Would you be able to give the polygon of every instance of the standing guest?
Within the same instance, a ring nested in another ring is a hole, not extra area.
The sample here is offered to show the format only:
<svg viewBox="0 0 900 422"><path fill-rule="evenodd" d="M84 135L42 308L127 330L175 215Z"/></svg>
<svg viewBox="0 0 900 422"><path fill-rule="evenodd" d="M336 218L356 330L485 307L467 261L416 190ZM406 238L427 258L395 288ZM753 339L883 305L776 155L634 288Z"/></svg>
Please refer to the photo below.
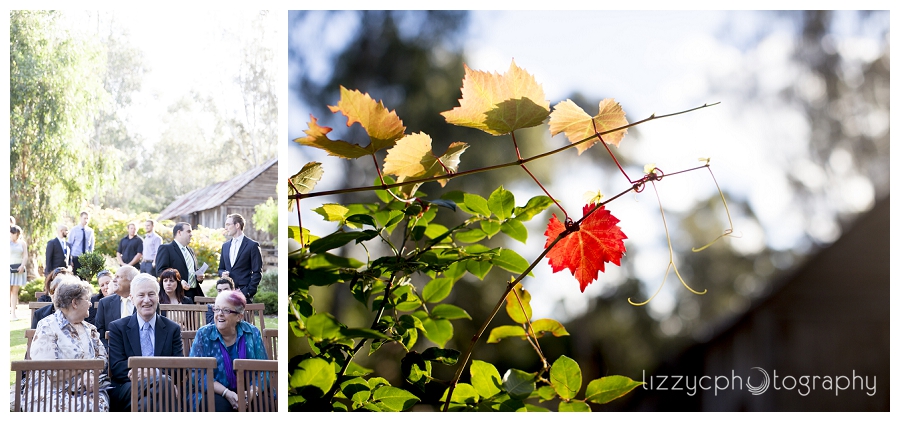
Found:
<svg viewBox="0 0 900 422"><path fill-rule="evenodd" d="M62 275L56 278L57 284L54 302L57 311L50 317L41 320L36 327L31 348L31 358L35 360L78 359L103 359L104 363L108 363L107 350L100 341L100 335L93 325L85 321L91 306L90 301L91 285L71 275ZM55 389L32 389L37 394L36 401L44 402L47 395L55 398L63 395L79 400L75 411L109 411L109 398L106 391L110 384L106 374L107 368L105 368L99 379L89 379L87 384L100 383L99 409L92 409L93 402L92 391L72 391L75 387L69 380L58 384L54 383ZM65 401L53 400L51 407ZM60 411L57 408L40 409L46 411Z"/></svg>
<svg viewBox="0 0 900 422"><path fill-rule="evenodd" d="M186 296L192 299L196 296L204 296L200 284L204 279L204 274L195 274L199 268L194 251L188 246L192 237L192 229L189 223L179 222L173 228L173 242L161 245L157 253L156 262L156 274L158 278L166 269L173 268L178 270L179 274L183 274L182 283Z"/></svg>
<svg viewBox="0 0 900 422"><path fill-rule="evenodd" d="M57 237L48 241L45 253L46 258L44 270L45 277L49 276L51 272L60 267L68 267L70 264L70 248L67 242L68 226L61 224L57 226Z"/></svg>
<svg viewBox="0 0 900 422"><path fill-rule="evenodd" d="M87 211L81 211L80 216L81 222L69 232L68 242L71 247L71 254L73 273L77 275L80 267L79 257L83 254L94 250L95 240L93 229L87 226L91 217Z"/></svg>
<svg viewBox="0 0 900 422"><path fill-rule="evenodd" d="M98 307L95 319L96 325L105 346L108 346L108 342L105 336L109 326L113 321L130 316L134 312L135 306L132 302L131 297L131 281L139 274L137 269L131 266L124 266L119 269L114 278L117 288L115 295L111 295L98 301Z"/></svg>
<svg viewBox="0 0 900 422"><path fill-rule="evenodd" d="M236 290L217 295L214 309L215 315L214 325L206 325L198 329L190 351L190 357L215 357L218 365L214 371L215 412L236 411L239 399L235 391L237 386L233 363L234 359L257 359L266 360L267 356L260 332L258 328L242 320L246 300L240 291Z"/></svg>
<svg viewBox="0 0 900 422"><path fill-rule="evenodd" d="M235 282L235 288L240 290L244 295L248 303L252 303L252 299L256 292L261 279L262 261L259 244L255 241L244 235L245 219L239 214L231 214L226 217L225 224L226 233L232 238L223 244L218 271L219 277L230 277Z"/></svg>
<svg viewBox="0 0 900 422"><path fill-rule="evenodd" d="M132 356L158 356L183 357L183 345L181 337L181 329L178 323L157 314L159 300L157 279L149 274L139 274L134 279L131 289L131 297L136 307L135 313L110 323L110 347L109 372L112 383L110 394L113 411L131 411L131 371L128 367L128 359ZM165 382L163 379L156 382Z"/></svg>
<svg viewBox="0 0 900 422"><path fill-rule="evenodd" d="M10 267L11 271L10 280L10 320L15 321L21 319L16 316L16 309L18 305L18 299L20 288L28 283L25 271L28 258L26 241L20 238L22 233L21 228L15 225L11 225L10 230Z"/></svg>
<svg viewBox="0 0 900 422"><path fill-rule="evenodd" d="M56 269L45 279L44 290L45 294L37 301L42 302L50 302L51 304L35 310L32 315L31 328L35 329L39 321L51 315L56 312L55 304L53 306L53 300L59 281L65 277L62 276L74 276L67 268L61 267Z"/></svg>
<svg viewBox="0 0 900 422"><path fill-rule="evenodd" d="M137 231L135 223L128 223L127 228L128 234L120 240L117 250L116 257L120 266L130 265L139 270L142 258L143 246L143 239L137 236Z"/></svg>
<svg viewBox="0 0 900 422"><path fill-rule="evenodd" d="M185 295L178 269L170 268L163 272L159 279L159 302L162 304L194 304L193 300Z"/></svg>
<svg viewBox="0 0 900 422"><path fill-rule="evenodd" d="M112 293L109 292L109 288L112 280L111 272L104 269L97 274L97 281L99 288L99 292L91 296L91 304L90 313L86 321L95 325L95 320L98 309L95 304L100 300Z"/></svg>
<svg viewBox="0 0 900 422"><path fill-rule="evenodd" d="M145 235L143 239L143 252L140 267L140 272L155 275L155 263L157 252L162 243L162 238L154 232L155 224L154 220L150 219L145 222Z"/></svg>

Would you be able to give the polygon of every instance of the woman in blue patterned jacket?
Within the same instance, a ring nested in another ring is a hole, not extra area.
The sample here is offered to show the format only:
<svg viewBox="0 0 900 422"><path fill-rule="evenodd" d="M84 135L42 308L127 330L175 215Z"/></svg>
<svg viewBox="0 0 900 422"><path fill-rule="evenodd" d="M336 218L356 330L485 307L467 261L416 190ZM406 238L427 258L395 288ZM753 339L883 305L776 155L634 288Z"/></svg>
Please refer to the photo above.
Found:
<svg viewBox="0 0 900 422"><path fill-rule="evenodd" d="M190 351L190 357L216 357L217 367L214 373L216 400L216 412L237 410L239 398L235 392L237 386L233 363L234 359L268 359L259 329L243 320L243 316L246 299L240 290L225 291L216 298L213 324L206 325L198 329Z"/></svg>

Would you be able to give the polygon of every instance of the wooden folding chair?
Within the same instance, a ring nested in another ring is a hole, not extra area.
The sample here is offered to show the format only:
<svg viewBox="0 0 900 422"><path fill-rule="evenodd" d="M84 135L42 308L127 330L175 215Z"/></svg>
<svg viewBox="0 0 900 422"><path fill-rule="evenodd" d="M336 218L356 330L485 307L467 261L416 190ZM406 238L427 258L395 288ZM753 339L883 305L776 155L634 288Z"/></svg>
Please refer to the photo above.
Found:
<svg viewBox="0 0 900 422"><path fill-rule="evenodd" d="M181 335L183 343L183 353L185 357L189 357L190 350L193 342L195 338L197 331L193 330L181 330Z"/></svg>
<svg viewBox="0 0 900 422"><path fill-rule="evenodd" d="M217 359L210 357L206 358L192 357L142 357L134 356L129 358L128 365L131 370L131 412L195 411L200 412L215 412L214 371Z"/></svg>
<svg viewBox="0 0 900 422"><path fill-rule="evenodd" d="M262 329L262 334L264 345L266 349L269 360L277 360L278 329Z"/></svg>
<svg viewBox="0 0 900 422"><path fill-rule="evenodd" d="M195 331L206 324L206 317L207 305L164 304L159 304L159 310L162 315L180 324L183 330Z"/></svg>
<svg viewBox="0 0 900 422"><path fill-rule="evenodd" d="M277 385L278 368L277 361L271 360L235 359L233 365L236 372L237 384L236 393L238 397L238 412L278 412Z"/></svg>
<svg viewBox="0 0 900 422"><path fill-rule="evenodd" d="M46 293L42 291L39 291L35 292L35 299L39 301L41 297L45 295Z"/></svg>
<svg viewBox="0 0 900 422"><path fill-rule="evenodd" d="M34 321L34 315L37 309L43 308L43 307L52 305L52 303L50 302L29 302L29 309L31 314L31 318L30 321Z"/></svg>
<svg viewBox="0 0 900 422"><path fill-rule="evenodd" d="M54 360L28 360L11 362L11 370L16 373L15 386L15 396L12 410L16 412L47 411L63 411L72 412L99 411L100 386L99 380L106 362L102 359L58 359ZM95 381L91 383L85 383L84 373ZM73 395L71 391L80 392Z"/></svg>
<svg viewBox="0 0 900 422"><path fill-rule="evenodd" d="M216 297L195 296L193 300L195 304L214 304L216 299Z"/></svg>
<svg viewBox="0 0 900 422"><path fill-rule="evenodd" d="M256 326L260 329L261 333L265 328L264 314L265 308L265 304L261 303L253 303L245 306L244 309L244 321Z"/></svg>
<svg viewBox="0 0 900 422"><path fill-rule="evenodd" d="M30 351L34 335L36 330L34 329L26 329L24 334L27 340L26 353L24 359L26 360L30 360Z"/></svg>

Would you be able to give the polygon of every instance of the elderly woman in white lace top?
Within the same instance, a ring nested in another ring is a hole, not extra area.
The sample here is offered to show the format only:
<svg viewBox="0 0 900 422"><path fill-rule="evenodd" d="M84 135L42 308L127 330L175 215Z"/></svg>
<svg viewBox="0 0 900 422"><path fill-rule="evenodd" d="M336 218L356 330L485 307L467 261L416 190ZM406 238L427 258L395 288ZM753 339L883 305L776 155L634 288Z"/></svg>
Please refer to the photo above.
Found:
<svg viewBox="0 0 900 422"><path fill-rule="evenodd" d="M31 359L36 360L73 359L102 359L108 364L107 352L101 342L96 327L83 320L88 316L91 304L90 299L92 292L91 286L77 277L65 275L57 286L54 298L55 314L41 320L37 325L31 348ZM101 391L99 399L99 409L90 409L93 405L92 393L88 391L80 391L72 392L70 386L64 385L53 391L42 392L41 396L52 395L54 398L53 402L58 402L57 398L68 400L78 400L78 411L109 411L109 399L105 390L109 385L108 377L104 374L97 380L88 380L88 383L99 382ZM44 411L55 411L60 409L51 408ZM70 397L58 397L63 394ZM43 396L36 399L43 401Z"/></svg>

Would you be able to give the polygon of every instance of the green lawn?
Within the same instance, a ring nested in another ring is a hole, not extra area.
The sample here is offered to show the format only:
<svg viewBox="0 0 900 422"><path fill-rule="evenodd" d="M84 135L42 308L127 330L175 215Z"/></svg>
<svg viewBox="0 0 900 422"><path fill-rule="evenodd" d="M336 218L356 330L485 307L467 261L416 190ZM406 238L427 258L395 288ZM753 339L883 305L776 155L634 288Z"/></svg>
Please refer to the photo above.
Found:
<svg viewBox="0 0 900 422"><path fill-rule="evenodd" d="M17 308L17 316L22 319L15 321L10 321L10 361L23 360L25 355L27 344L25 337L25 330L30 328L30 312L27 304L20 304ZM265 316L265 326L268 328L278 328L278 320L277 316ZM10 385L15 384L15 374L10 370Z"/></svg>

